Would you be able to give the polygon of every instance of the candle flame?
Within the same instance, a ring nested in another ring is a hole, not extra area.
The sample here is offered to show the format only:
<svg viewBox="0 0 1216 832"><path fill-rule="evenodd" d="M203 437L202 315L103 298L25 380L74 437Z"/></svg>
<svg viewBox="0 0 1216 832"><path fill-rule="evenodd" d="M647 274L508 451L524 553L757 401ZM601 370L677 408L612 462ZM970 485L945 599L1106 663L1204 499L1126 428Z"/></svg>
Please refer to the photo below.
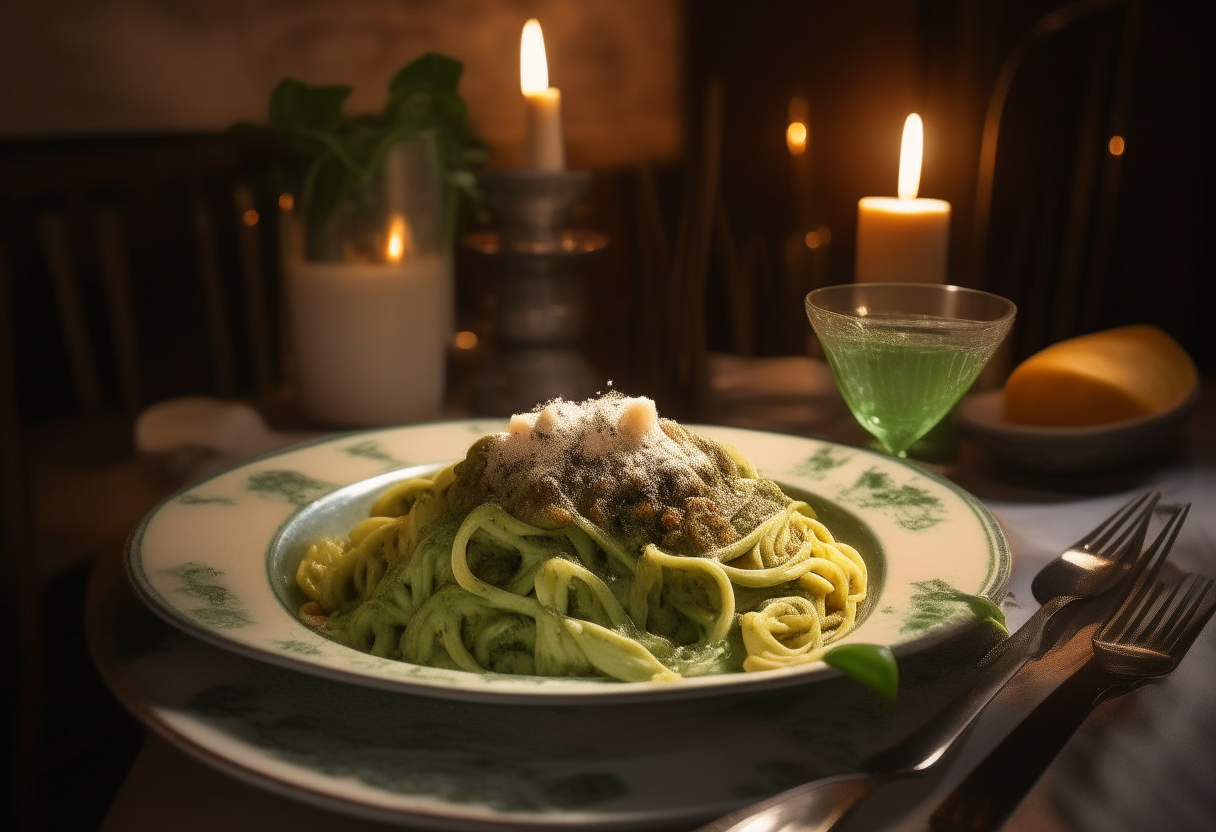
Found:
<svg viewBox="0 0 1216 832"><path fill-rule="evenodd" d="M522 32L520 54L520 76L521 92L526 93L543 92L549 88L547 61L542 31L537 19L529 19L525 24Z"/></svg>
<svg viewBox="0 0 1216 832"><path fill-rule="evenodd" d="M919 189L923 152L923 124L919 115L914 113L907 117L903 131L898 182L898 196L902 199L916 199Z"/></svg>
<svg viewBox="0 0 1216 832"><path fill-rule="evenodd" d="M797 156L805 153L807 145L808 132L805 124L800 121L793 121L787 126L786 137L787 147L791 155Z"/></svg>
<svg viewBox="0 0 1216 832"><path fill-rule="evenodd" d="M802 95L796 95L790 98L788 109L788 124L786 134L787 149L792 156L803 155L807 150L809 139L809 108L807 100Z"/></svg>
<svg viewBox="0 0 1216 832"><path fill-rule="evenodd" d="M402 261L406 254L411 252L413 247L412 232L404 216L400 214L395 214L390 217L388 238L385 251L386 261L392 263L398 263Z"/></svg>

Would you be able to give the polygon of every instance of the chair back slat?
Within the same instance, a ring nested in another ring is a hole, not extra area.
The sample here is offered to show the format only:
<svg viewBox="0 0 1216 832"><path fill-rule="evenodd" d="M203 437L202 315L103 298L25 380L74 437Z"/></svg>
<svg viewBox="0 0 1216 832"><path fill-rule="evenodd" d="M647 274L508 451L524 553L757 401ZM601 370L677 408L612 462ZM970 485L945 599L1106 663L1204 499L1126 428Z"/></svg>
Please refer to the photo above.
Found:
<svg viewBox="0 0 1216 832"><path fill-rule="evenodd" d="M218 394L228 398L235 395L236 385L229 316L216 244L214 225L204 195L200 189L192 188L190 196L192 222L198 268L204 300L204 307L213 370Z"/></svg>
<svg viewBox="0 0 1216 832"><path fill-rule="evenodd" d="M281 147L267 135L229 135L0 142L0 235L7 241L14 300L15 373L22 423L117 410L132 416L151 401L177 395L272 396L281 377L278 281L274 259L265 257L277 216L274 209L257 214L259 203L275 204L267 171L280 157Z"/></svg>
<svg viewBox="0 0 1216 832"><path fill-rule="evenodd" d="M255 387L259 395L267 395L272 391L274 375L268 320L266 293L258 226L261 221L252 188L238 184L233 193L241 267L245 294L246 318Z"/></svg>
<svg viewBox="0 0 1216 832"><path fill-rule="evenodd" d="M78 404L83 412L90 415L101 413L104 409L101 387L81 298L77 267L74 260L64 217L59 211L48 211L40 217L40 234L44 255L54 291L58 313Z"/></svg>
<svg viewBox="0 0 1216 832"><path fill-rule="evenodd" d="M15 347L16 337L13 314L14 309L12 271L10 266L8 241L0 236L0 452L0 460L4 461L0 468L0 476L5 485L16 485L16 480L9 482L10 473L20 469L16 462L20 454L18 423Z"/></svg>
<svg viewBox="0 0 1216 832"><path fill-rule="evenodd" d="M1065 225L1056 272L1056 290L1049 339L1054 342L1077 333L1079 310L1084 300L1084 273L1092 239L1095 221L1104 194L1099 193L1105 146L1107 95L1104 65L1096 60L1090 66L1085 85L1086 91L1076 134L1072 180L1068 196Z"/></svg>
<svg viewBox="0 0 1216 832"><path fill-rule="evenodd" d="M1076 0L1043 16L1020 40L1003 62L991 93L984 123L971 234L971 284L1006 296L1018 303L1019 315L1007 347L990 361L984 375L1000 382L1013 364L1049 344L1096 328L1102 318L1101 288L1109 283L1123 157L1107 150L1107 140L1124 132L1135 67L1136 45L1141 35L1141 0Z"/></svg>
<svg viewBox="0 0 1216 832"><path fill-rule="evenodd" d="M94 215L98 260L106 297L118 375L120 398L124 412L134 416L144 403L139 358L138 338L129 262L121 217L117 209L111 206L103 206Z"/></svg>
<svg viewBox="0 0 1216 832"><path fill-rule="evenodd" d="M30 478L25 466L25 450L19 425L15 355L16 343L14 289L8 241L0 235L0 568L5 576L7 613L16 637L10 636L7 658L12 676L25 683L12 686L16 694L10 701L9 712L24 715L12 721L7 749L12 761L35 760L42 749L39 744L39 720L28 716L37 713L43 698L42 674L43 660L39 649L40 623L44 620L38 561L33 556L35 537L32 527L28 484ZM13 797L9 815L18 819L33 818L37 766L18 764L10 783Z"/></svg>

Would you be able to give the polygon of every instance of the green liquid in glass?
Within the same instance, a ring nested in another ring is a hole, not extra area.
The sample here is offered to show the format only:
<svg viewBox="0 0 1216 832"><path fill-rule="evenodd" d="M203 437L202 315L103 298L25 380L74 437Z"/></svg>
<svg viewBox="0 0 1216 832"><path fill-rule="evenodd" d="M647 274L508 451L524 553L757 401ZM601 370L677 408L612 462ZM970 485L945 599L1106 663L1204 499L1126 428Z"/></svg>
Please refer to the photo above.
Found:
<svg viewBox="0 0 1216 832"><path fill-rule="evenodd" d="M924 317L847 316L820 311L812 319L845 401L861 425L879 440L889 453L902 456L909 446L936 425L971 386L1008 328L985 322Z"/></svg>

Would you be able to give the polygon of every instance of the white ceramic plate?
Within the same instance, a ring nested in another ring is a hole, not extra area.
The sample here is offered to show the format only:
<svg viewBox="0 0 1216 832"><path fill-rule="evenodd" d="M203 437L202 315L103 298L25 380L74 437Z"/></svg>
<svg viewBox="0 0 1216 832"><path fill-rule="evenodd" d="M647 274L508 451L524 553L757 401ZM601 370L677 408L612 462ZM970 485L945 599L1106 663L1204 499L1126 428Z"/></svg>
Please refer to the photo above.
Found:
<svg viewBox="0 0 1216 832"><path fill-rule="evenodd" d="M997 390L966 396L956 410L956 425L965 436L1013 464L1024 468L1061 473L1093 473L1164 457L1177 442L1198 397L1197 387L1193 394L1171 410L1143 418L1090 427L1040 427L1011 424L1004 419L1004 390Z"/></svg>
<svg viewBox="0 0 1216 832"><path fill-rule="evenodd" d="M837 672L820 662L793 669L700 677L669 683L637 683L472 673L420 666L369 656L324 638L298 621L292 576L308 541L325 535L344 536L381 488L415 470L461 458L474 439L506 427L497 421L456 421L335 436L271 454L221 473L175 495L153 510L131 537L126 556L127 575L144 602L171 623L221 647L293 669L365 685L446 698L495 702L620 702L750 691L834 677ZM738 447L766 475L810 502L838 538L855 546L867 561L872 582L863 622L839 643L887 644L899 655L933 644L972 617L959 592L1002 601L1009 574L1010 556L1006 539L988 510L967 492L915 464L863 450L800 437L729 428L693 426L699 432Z"/></svg>
<svg viewBox="0 0 1216 832"><path fill-rule="evenodd" d="M255 660L195 639L159 620L126 589L118 563L104 558L91 578L86 614L92 657L115 695L149 728L192 757L252 785L312 805L418 830L632 832L692 828L743 805L817 778L856 770L863 760L918 726L943 703L961 696L970 677L959 669L972 666L992 641L965 641L969 655L931 650L912 658L895 708L843 676L805 687L702 699L564 707L463 702L347 684ZM196 792L200 801L223 801L228 793ZM211 820L232 816L233 809L203 812ZM317 822L333 828L332 817Z"/></svg>

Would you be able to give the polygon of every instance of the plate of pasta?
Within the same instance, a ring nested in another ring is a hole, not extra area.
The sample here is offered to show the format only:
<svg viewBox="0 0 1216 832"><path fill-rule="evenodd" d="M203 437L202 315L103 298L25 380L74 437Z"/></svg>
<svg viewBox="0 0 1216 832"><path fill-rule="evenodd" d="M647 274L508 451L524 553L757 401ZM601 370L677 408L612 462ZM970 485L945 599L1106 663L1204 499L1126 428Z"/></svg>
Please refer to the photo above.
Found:
<svg viewBox="0 0 1216 832"><path fill-rule="evenodd" d="M839 675L824 658L845 645L882 645L898 655L928 648L972 619L977 605L1001 602L1011 569L1009 547L995 519L974 496L915 463L816 439L717 426L685 426L660 417L650 399L609 395L579 403L555 401L508 421L460 420L330 436L247 462L176 493L151 512L132 536L125 556L128 578L143 602L170 623L217 646L292 669L373 687L459 700L570 703L655 700L774 688Z"/></svg>

